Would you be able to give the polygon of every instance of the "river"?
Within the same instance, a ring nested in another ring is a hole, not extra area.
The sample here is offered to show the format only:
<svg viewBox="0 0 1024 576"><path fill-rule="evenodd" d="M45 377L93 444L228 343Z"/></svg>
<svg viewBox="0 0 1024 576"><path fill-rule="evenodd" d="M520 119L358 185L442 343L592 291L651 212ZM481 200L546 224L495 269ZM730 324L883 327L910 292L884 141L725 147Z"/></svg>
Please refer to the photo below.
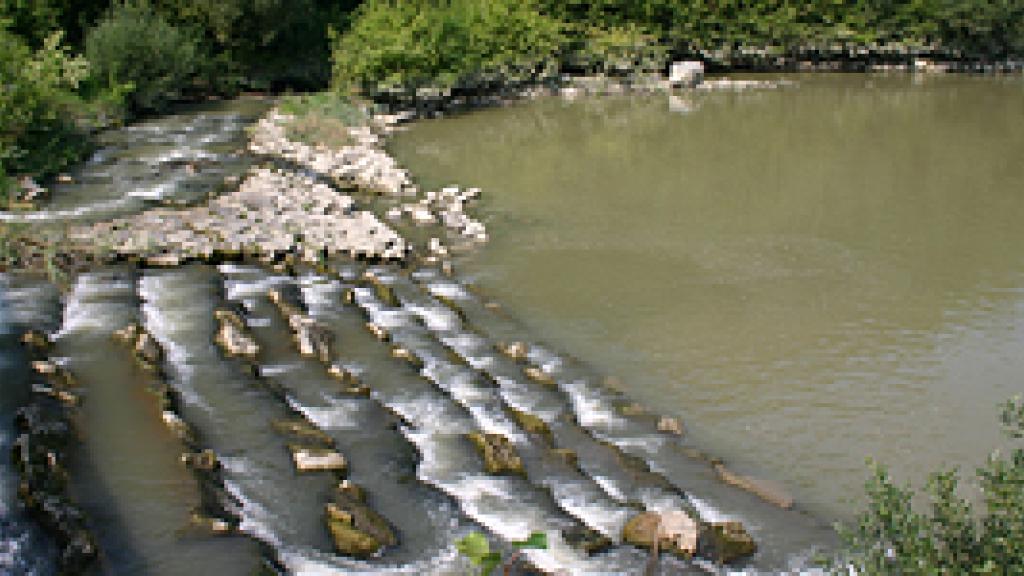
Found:
<svg viewBox="0 0 1024 576"><path fill-rule="evenodd" d="M1021 389L1024 297L1022 165L1024 134L1020 78L814 75L779 90L531 101L413 124L390 147L426 186L451 182L482 186L491 242L456 258L454 278L429 265L391 266L336 260L319 269L276 270L255 263L195 264L161 269L109 264L68 279L62 293L44 279L11 272L0 277L0 450L11 449L14 411L31 400L32 376L17 336L30 327L50 333L54 359L80 381L85 403L73 413L79 440L69 447L69 487L100 547L99 574L249 574L269 568L297 574L464 574L470 569L453 544L471 531L483 531L497 544L544 530L551 547L526 553L533 566L577 574L641 573L648 554L618 541L624 525L640 511L690 510L706 522L739 519L760 547L742 566L756 573L804 569L812 555L835 544L830 522L853 513L869 454L916 481L941 462L970 467L998 443L994 404ZM192 204L230 188L256 159L244 152L246 126L268 107L266 102L245 100L201 106L105 134L98 152L38 212L4 213L4 221L41 225L96 220L168 204ZM347 475L399 537L382 554L361 560L336 553L323 515L339 480L334 474L296 473L287 423L300 420L346 456ZM17 477L7 459L0 464L0 573L53 575L53 546L17 506ZM179 462L184 446L166 426L159 402L167 387L179 414L222 465L219 484L200 483ZM302 356L293 344L292 327L267 292L274 287L338 343L326 362ZM722 483L702 452L723 458L732 470L783 483L797 499L790 511ZM252 362L224 355L215 344L216 310L233 309L260 350ZM493 475L465 436L474 433L503 435L521 458L522 475ZM141 323L165 352L157 374L143 370L110 333L131 322ZM237 525L237 533L214 536L196 526L191 513L213 497ZM662 556L660 574L720 574L714 565ZM634 402L687 424L683 439L661 432ZM513 340L529 343L525 359L498 350ZM585 553L604 536L614 542L602 554ZM384 345L367 330L368 320L391 341ZM360 386L338 382L338 372L354 375Z"/></svg>
<svg viewBox="0 0 1024 576"><path fill-rule="evenodd" d="M683 418L693 438L739 468L784 482L802 503L826 517L848 518L859 506L869 456L892 468L898 478L919 483L938 465L959 466L970 473L999 442L996 405L1024 388L1024 113L1024 81L1019 77L836 75L787 76L797 85L776 90L645 97L609 97L572 101L550 98L416 124L391 144L396 157L429 185L457 183L482 187L493 239L486 248L464 258L459 267L531 330L615 378L615 386L647 405Z"/></svg>

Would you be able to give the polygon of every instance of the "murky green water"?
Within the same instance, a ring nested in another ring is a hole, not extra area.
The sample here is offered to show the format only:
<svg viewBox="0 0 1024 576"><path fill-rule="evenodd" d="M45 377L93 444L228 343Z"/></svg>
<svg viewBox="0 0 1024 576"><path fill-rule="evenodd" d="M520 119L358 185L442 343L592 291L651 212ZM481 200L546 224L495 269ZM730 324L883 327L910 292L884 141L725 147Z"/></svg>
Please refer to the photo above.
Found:
<svg viewBox="0 0 1024 576"><path fill-rule="evenodd" d="M416 124L391 146L402 162L430 186L452 182L483 187L493 241L461 264L478 282L547 341L618 377L620 387L644 403L684 418L693 437L739 467L787 483L799 501L831 516L853 511L870 455L889 465L903 478L922 481L936 465L959 465L970 471L999 442L995 404L1024 387L1024 78L821 75L795 77L799 86L780 90L681 97L605 98L566 102L549 99Z"/></svg>

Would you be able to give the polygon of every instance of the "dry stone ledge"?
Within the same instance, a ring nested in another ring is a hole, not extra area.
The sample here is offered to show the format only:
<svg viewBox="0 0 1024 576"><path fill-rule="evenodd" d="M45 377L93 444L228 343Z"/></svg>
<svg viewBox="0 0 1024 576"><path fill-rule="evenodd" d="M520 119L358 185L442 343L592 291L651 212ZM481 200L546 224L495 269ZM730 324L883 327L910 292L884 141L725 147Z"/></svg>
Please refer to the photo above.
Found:
<svg viewBox="0 0 1024 576"><path fill-rule="evenodd" d="M408 250L405 240L370 212L355 210L352 198L325 184L291 171L258 168L252 170L237 190L215 198L207 205L179 210L159 208L128 217L72 229L68 236L71 242L88 247L98 245L108 247L117 255L144 259L152 265L172 265L188 260L231 259L250 254L272 259L294 254L307 263L315 264L332 255L384 260L403 260Z"/></svg>
<svg viewBox="0 0 1024 576"><path fill-rule="evenodd" d="M399 167L394 159L383 150L381 140L368 126L349 127L349 135L354 143L335 150L289 140L287 136L287 125L296 118L274 109L255 125L249 145L250 151L257 154L284 158L318 173L355 186L361 189L393 196L415 196L417 192L407 171Z"/></svg>
<svg viewBox="0 0 1024 576"><path fill-rule="evenodd" d="M255 358L259 353L259 346L249 334L242 319L235 313L224 310L217 310L214 314L220 325L214 341L229 355Z"/></svg>
<svg viewBox="0 0 1024 576"><path fill-rule="evenodd" d="M347 468L347 462L342 454L331 448L319 447L306 447L294 445L289 446L296 469L301 472L318 472L327 471L344 472Z"/></svg>

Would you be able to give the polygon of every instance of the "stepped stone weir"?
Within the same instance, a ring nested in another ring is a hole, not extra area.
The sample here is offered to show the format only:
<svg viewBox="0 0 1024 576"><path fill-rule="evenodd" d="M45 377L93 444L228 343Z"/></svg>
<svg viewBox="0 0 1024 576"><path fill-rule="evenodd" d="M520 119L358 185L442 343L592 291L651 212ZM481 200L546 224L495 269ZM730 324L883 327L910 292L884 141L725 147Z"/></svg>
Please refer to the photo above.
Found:
<svg viewBox="0 0 1024 576"><path fill-rule="evenodd" d="M140 295L143 301L144 325L167 351L166 369L171 385L181 396L181 418L193 425L211 458L192 459L194 469L207 469L207 460L222 477L226 492L224 506L240 519L240 529L267 545L274 563L284 563L294 550L332 550L332 545L321 521L327 495L339 478L334 472L297 474L290 445L320 449L322 445L283 437L275 430L274 423L300 416L282 399L277 391L254 376L248 360L223 356L213 342L218 325L214 311L227 308L220 298L222 284L215 270L202 266L190 266L171 270L145 272L140 281Z"/></svg>

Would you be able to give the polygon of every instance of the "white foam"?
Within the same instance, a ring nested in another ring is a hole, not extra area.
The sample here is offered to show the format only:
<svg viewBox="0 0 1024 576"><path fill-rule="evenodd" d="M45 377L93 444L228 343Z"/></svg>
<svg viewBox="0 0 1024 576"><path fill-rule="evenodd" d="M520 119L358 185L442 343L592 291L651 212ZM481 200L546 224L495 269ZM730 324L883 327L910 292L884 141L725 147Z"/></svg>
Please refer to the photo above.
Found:
<svg viewBox="0 0 1024 576"><path fill-rule="evenodd" d="M470 299L470 295L462 285L450 282L430 282L427 287L428 291L433 295L454 300L466 300Z"/></svg>
<svg viewBox="0 0 1024 576"><path fill-rule="evenodd" d="M616 506L611 502L600 502L604 495L591 494L592 488L584 485L580 482L555 481L547 484L552 494L561 507L577 518L583 521L586 525L595 529L604 535L614 540L618 539L627 520L633 514L633 510L620 506Z"/></svg>
<svg viewBox="0 0 1024 576"><path fill-rule="evenodd" d="M361 426L358 416L361 407L354 402L337 401L335 405L327 407L314 407L301 405L289 399L289 403L314 425L322 430L357 429Z"/></svg>
<svg viewBox="0 0 1024 576"><path fill-rule="evenodd" d="M616 414L613 408L601 396L599 392L588 387L586 382L582 380L574 380L564 384L563 389L569 396L575 413L581 425L586 428L596 427L613 428L625 427L626 421Z"/></svg>
<svg viewBox="0 0 1024 576"><path fill-rule="evenodd" d="M446 307L440 306L424 306L413 304L409 304L408 309L422 320L429 331L436 332L451 331L456 329L460 326L461 322L457 315Z"/></svg>
<svg viewBox="0 0 1024 576"><path fill-rule="evenodd" d="M609 477L598 475L594 475L592 478L601 488L604 492L620 503L626 502L627 500L626 496L619 486Z"/></svg>

